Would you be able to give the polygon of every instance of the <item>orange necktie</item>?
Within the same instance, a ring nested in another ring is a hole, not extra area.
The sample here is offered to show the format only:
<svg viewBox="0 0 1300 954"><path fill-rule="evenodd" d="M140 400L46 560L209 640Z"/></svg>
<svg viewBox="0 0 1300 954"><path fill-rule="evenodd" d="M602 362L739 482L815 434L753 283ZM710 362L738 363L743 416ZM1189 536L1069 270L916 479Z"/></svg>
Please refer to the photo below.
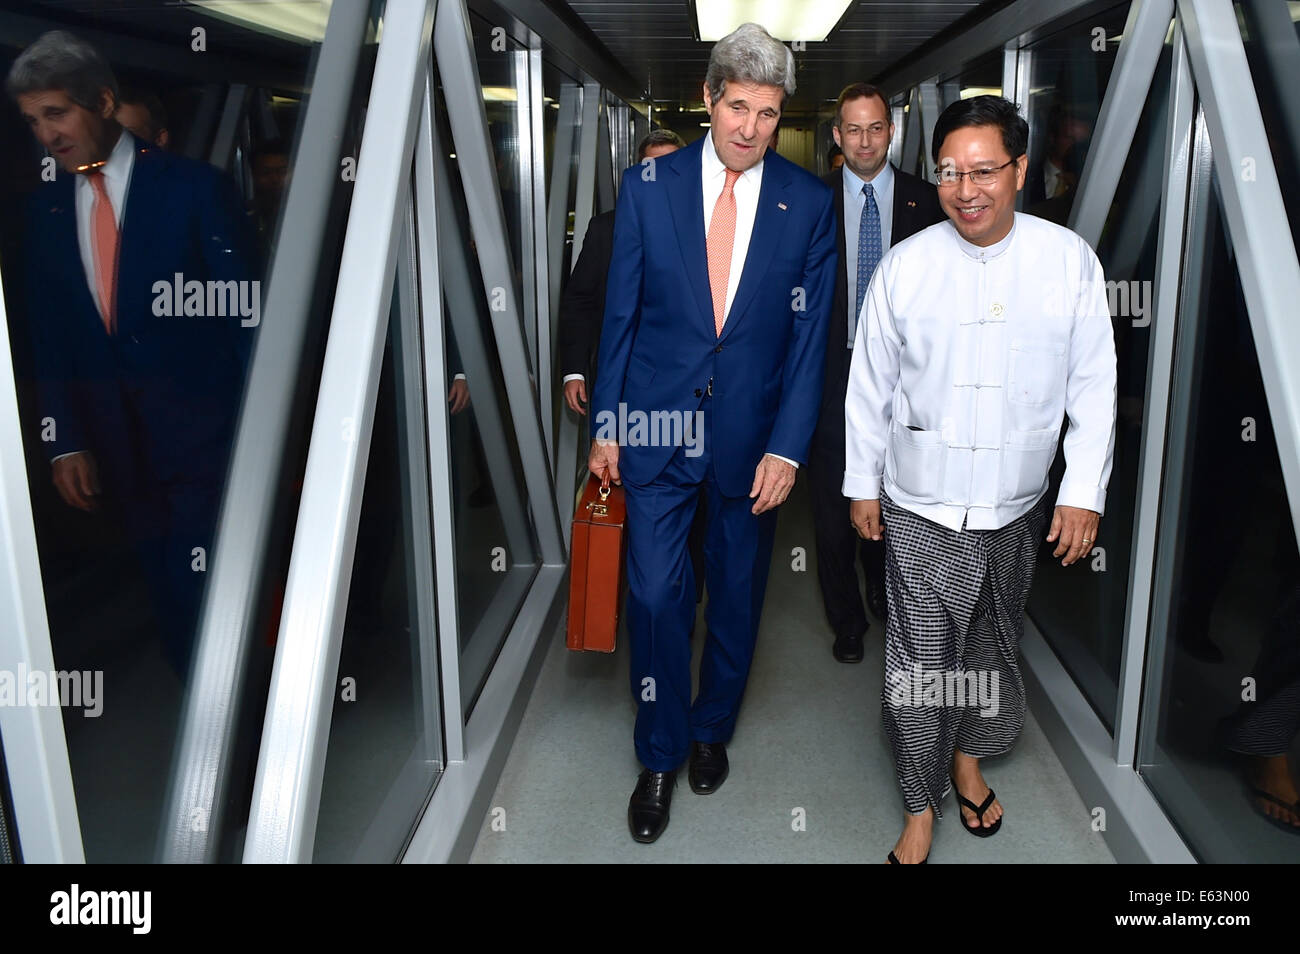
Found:
<svg viewBox="0 0 1300 954"><path fill-rule="evenodd" d="M92 245L95 268L96 291L106 332L111 336L116 333L115 298L119 244L119 234L115 213L108 195L102 171L86 173L95 191L91 222Z"/></svg>
<svg viewBox="0 0 1300 954"><path fill-rule="evenodd" d="M720 337L725 318L725 309L734 241L737 213L733 187L741 173L727 169L725 184L714 208L707 237L706 249L709 278L712 295L716 334Z"/></svg>

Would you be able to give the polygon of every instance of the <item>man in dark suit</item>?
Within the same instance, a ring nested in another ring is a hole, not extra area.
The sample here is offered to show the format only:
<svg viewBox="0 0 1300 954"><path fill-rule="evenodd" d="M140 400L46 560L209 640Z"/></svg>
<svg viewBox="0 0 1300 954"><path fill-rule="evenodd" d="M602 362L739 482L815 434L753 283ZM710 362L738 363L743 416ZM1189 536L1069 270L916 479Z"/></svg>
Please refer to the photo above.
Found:
<svg viewBox="0 0 1300 954"><path fill-rule="evenodd" d="M558 337L558 348L566 404L572 410L585 416L589 383L594 383L596 358L605 303L605 287L613 246L615 212L611 210L594 216L590 219L579 256L562 296ZM637 148L637 163L667 155L686 145L680 136L671 130L658 129L643 137Z"/></svg>
<svg viewBox="0 0 1300 954"><path fill-rule="evenodd" d="M260 319L260 290L253 247L234 185L219 169L162 150L124 130L117 121L117 83L109 66L92 46L66 32L53 31L40 37L14 62L5 87L50 158L45 185L33 195L28 218L27 320L30 326L40 417L39 432L51 462L53 483L66 504L91 512L103 503L119 515L143 565L168 660L183 676L187 666L252 334Z"/></svg>
<svg viewBox="0 0 1300 954"><path fill-rule="evenodd" d="M861 82L847 86L838 98L833 135L844 156L844 166L822 179L833 189L840 260L827 344L822 407L809 461L819 580L827 617L835 636L833 653L840 662L855 663L863 659L863 638L869 626L855 566L859 557L865 570L869 611L883 622L885 615L883 543L860 539L849 520L850 502L841 494L845 467L845 400L854 332L873 267L890 247L924 228L945 220L935 186L894 167L887 158L894 131L886 99L876 87Z"/></svg>
<svg viewBox="0 0 1300 954"><path fill-rule="evenodd" d="M665 828L677 770L689 755L691 789L700 795L715 792L728 775L726 744L733 734L753 655L774 539L777 508L787 497L808 448L820 408L826 333L834 286L835 229L831 190L769 147L786 100L795 90L795 64L789 51L757 24L745 24L713 47L702 94L712 122L707 136L649 166L625 171L619 196L599 358L600 376L593 394L591 470L598 478L623 481L627 501L630 680L638 708L634 740L643 770L628 806L633 839L651 843ZM707 632L697 694L692 702L690 633L695 617L694 583L686 539L701 495L706 499Z"/></svg>

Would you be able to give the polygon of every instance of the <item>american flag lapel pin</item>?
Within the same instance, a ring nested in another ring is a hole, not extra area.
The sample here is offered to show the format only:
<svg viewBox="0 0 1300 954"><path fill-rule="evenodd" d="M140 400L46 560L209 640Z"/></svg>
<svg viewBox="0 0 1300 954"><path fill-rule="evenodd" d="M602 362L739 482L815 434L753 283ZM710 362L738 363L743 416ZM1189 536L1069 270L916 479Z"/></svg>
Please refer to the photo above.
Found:
<svg viewBox="0 0 1300 954"><path fill-rule="evenodd" d="M778 207L783 211L787 210L787 206L785 203L781 202L779 204L778 202Z"/></svg>

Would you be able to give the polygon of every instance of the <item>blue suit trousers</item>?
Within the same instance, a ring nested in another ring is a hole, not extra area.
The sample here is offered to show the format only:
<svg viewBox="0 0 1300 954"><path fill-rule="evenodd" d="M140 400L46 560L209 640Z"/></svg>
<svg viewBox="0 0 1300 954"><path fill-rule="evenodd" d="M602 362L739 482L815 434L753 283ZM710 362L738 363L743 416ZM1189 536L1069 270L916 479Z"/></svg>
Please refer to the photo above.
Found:
<svg viewBox="0 0 1300 954"><path fill-rule="evenodd" d="M638 708L634 736L636 754L644 767L653 771L676 770L687 758L690 741L727 743L733 734L753 656L774 541L777 510L752 515L753 499L723 496L716 481L710 449L713 444L711 402L707 397L702 406L705 438L700 455L690 456L679 447L663 472L645 485L624 480L628 512L628 624L630 639L630 683ZM687 540L701 494L706 506L705 577L708 595L707 628L697 694L691 699L691 633L695 621L696 588Z"/></svg>

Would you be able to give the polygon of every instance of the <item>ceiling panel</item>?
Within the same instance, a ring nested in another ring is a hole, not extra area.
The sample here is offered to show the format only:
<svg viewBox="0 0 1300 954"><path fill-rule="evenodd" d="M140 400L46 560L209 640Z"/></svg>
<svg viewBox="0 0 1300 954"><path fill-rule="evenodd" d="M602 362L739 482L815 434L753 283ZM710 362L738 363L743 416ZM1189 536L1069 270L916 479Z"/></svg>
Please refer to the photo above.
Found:
<svg viewBox="0 0 1300 954"><path fill-rule="evenodd" d="M861 0L853 5L826 42L808 43L805 51L795 53L797 93L787 107L787 113L814 112L835 99L840 89L849 82L870 79L982 4L977 0ZM698 102L712 44L695 41L688 0L570 0L569 5L641 85L646 86L655 102L687 103Z"/></svg>

